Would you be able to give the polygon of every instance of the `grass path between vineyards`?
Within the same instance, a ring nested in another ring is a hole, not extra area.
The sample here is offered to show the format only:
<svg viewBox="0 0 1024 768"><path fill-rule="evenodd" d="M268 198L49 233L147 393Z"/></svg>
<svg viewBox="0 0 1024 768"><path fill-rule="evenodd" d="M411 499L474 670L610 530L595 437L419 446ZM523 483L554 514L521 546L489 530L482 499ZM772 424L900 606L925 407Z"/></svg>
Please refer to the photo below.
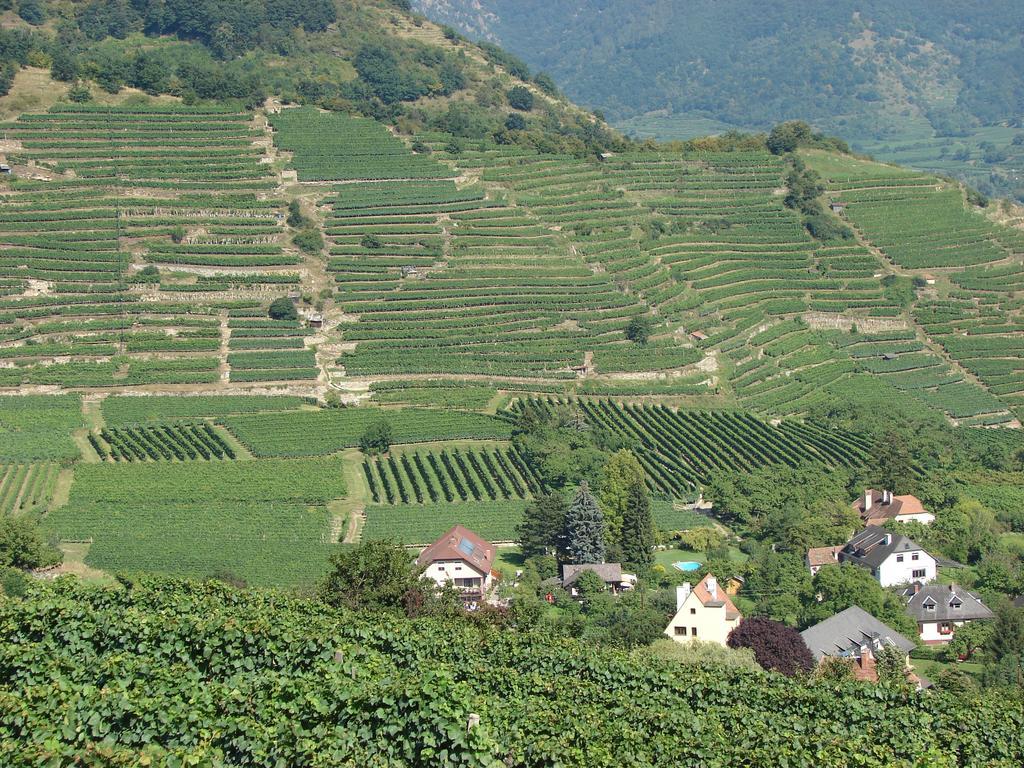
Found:
<svg viewBox="0 0 1024 768"><path fill-rule="evenodd" d="M370 499L370 491L362 469L363 453L357 449L349 449L342 452L344 480L348 495L344 498L331 501L327 505L331 518L330 526L334 539L349 544L358 542L365 517L365 508Z"/></svg>

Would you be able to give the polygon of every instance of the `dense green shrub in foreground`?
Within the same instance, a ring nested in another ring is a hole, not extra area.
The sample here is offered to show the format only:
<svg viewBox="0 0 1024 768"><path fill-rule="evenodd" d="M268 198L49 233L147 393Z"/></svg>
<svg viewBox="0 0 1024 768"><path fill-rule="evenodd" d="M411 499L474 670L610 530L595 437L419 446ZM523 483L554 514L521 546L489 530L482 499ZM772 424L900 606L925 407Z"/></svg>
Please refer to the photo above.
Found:
<svg viewBox="0 0 1024 768"><path fill-rule="evenodd" d="M220 585L148 580L123 588L94 588L71 582L30 586L28 597L0 601L0 764L179 765L187 755L191 765L366 766L646 766L650 765L931 766L1019 766L1024 758L1024 707L1018 698L924 694L854 683L815 683L741 669L691 667L587 647L574 641L456 623L355 614L268 592L236 592ZM467 732L471 713L480 715L480 725Z"/></svg>

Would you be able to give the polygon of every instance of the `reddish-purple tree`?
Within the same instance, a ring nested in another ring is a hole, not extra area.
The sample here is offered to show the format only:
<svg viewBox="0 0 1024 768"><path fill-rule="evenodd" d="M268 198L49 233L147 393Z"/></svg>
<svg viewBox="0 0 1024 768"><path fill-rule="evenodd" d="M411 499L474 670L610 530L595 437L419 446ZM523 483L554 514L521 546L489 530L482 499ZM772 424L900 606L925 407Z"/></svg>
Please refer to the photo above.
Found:
<svg viewBox="0 0 1024 768"><path fill-rule="evenodd" d="M796 630L783 624L764 617L750 617L742 620L739 626L732 630L727 639L728 646L732 648L749 648L753 650L756 660L764 669L777 671L791 677L798 673L811 671L814 666L814 658L801 636Z"/></svg>

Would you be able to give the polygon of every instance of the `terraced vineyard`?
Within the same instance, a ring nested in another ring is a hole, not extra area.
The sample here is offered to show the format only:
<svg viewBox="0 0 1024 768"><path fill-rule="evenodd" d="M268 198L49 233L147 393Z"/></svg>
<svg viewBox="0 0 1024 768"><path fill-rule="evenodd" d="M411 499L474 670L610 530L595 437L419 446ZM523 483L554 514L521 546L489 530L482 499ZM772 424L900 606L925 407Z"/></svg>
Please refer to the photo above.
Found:
<svg viewBox="0 0 1024 768"><path fill-rule="evenodd" d="M46 114L29 114L2 126L14 177L7 186L0 209L0 279L4 295L0 302L0 356L14 364L0 369L0 386L55 384L65 387L168 385L214 385L221 380L221 311L255 310L299 280L299 255L286 249L281 239L281 202L269 196L274 184L264 163L252 115L214 107L184 107L165 104L129 107L107 107L63 104ZM249 381L259 378L247 368L238 378Z"/></svg>
<svg viewBox="0 0 1024 768"><path fill-rule="evenodd" d="M836 158L811 157L828 181L830 193L846 205L844 214L898 270L926 284L911 308L912 318L959 368L952 373L919 356L872 372L896 371L896 386L921 393L924 399L966 424L1000 424L1010 420L1006 405L1019 411L1024 402L1024 320L1017 292L1024 284L1024 231L995 225L977 211L967 209L960 189L898 168ZM988 390L981 389L972 379L982 382Z"/></svg>
<svg viewBox="0 0 1024 768"><path fill-rule="evenodd" d="M527 409L537 409L548 414L553 406L568 404L577 409L591 427L607 430L634 443L634 451L645 470L650 491L664 497L687 497L716 471L744 471L770 464L798 465L807 462L834 466L860 466L867 458L868 446L854 434L821 428L808 423L784 421L774 427L744 412L714 411L675 411L664 406L644 406L622 405L609 400L582 399L565 401L549 398L518 401L511 408L512 413Z"/></svg>

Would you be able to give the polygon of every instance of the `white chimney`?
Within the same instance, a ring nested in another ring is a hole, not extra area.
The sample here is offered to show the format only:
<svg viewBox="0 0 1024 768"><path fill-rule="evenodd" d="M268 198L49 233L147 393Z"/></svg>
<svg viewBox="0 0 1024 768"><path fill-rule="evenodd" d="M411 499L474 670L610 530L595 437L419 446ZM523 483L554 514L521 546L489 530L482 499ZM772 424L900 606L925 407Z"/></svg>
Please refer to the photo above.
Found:
<svg viewBox="0 0 1024 768"><path fill-rule="evenodd" d="M883 490L883 497L882 501L884 505L891 504L892 500L892 492L888 490Z"/></svg>
<svg viewBox="0 0 1024 768"><path fill-rule="evenodd" d="M691 589L691 585L688 583L684 583L684 584L677 586L676 593L677 591L677 611L681 609L683 605L690 593Z"/></svg>
<svg viewBox="0 0 1024 768"><path fill-rule="evenodd" d="M864 493L864 511L866 512L870 510L872 506L872 493L870 489L866 489Z"/></svg>
<svg viewBox="0 0 1024 768"><path fill-rule="evenodd" d="M706 582L707 588L712 600L717 600L717 581L716 577L708 575Z"/></svg>

